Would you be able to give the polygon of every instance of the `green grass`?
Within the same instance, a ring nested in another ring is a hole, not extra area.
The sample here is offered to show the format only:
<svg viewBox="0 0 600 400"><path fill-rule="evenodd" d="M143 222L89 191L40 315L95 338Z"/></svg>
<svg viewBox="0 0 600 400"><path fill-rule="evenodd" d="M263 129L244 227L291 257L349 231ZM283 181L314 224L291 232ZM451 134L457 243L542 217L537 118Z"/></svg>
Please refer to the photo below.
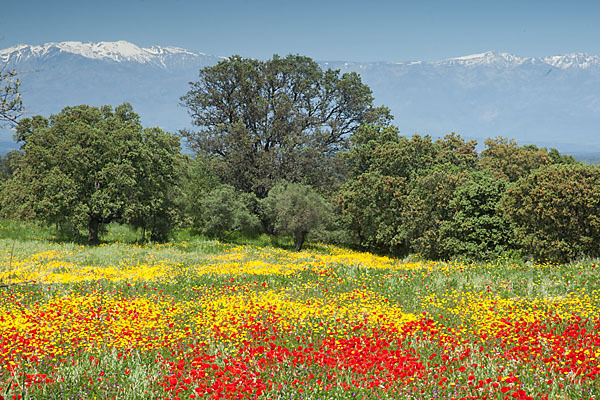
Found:
<svg viewBox="0 0 600 400"><path fill-rule="evenodd" d="M2 219L0 222L0 239L20 241L42 240L47 241L56 239L56 233L54 229L32 222L26 222Z"/></svg>

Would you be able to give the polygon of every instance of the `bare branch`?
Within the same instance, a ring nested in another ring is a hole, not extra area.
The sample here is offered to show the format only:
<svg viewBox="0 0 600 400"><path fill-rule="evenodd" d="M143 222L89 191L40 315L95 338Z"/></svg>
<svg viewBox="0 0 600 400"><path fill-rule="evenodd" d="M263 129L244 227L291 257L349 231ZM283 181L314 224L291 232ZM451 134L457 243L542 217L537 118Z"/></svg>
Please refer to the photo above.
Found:
<svg viewBox="0 0 600 400"><path fill-rule="evenodd" d="M18 74L15 69L11 70L7 69L6 63L0 70L0 127L5 123L13 126L17 124L17 120L22 116L24 110L20 92L19 93L20 81L16 78Z"/></svg>

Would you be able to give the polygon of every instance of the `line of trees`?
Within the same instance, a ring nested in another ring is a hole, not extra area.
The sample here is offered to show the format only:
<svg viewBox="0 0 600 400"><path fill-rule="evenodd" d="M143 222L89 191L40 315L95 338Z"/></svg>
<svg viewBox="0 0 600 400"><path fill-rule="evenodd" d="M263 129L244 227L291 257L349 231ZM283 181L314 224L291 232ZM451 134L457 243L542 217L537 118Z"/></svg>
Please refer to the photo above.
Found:
<svg viewBox="0 0 600 400"><path fill-rule="evenodd" d="M339 196L344 224L361 246L371 250L402 255L417 253L431 259L449 259L459 257L474 259L494 259L509 252L518 252L536 259L563 261L585 256L599 257L600 253L598 193L600 186L600 171L597 167L578 163L572 157L531 145L519 146L512 140L501 138L485 140L486 149L477 155L475 141L467 142L454 133L438 140L416 135L411 138L399 137L396 128L367 125L360 128L354 137L355 146L348 152L351 175L342 187Z"/></svg>
<svg viewBox="0 0 600 400"><path fill-rule="evenodd" d="M292 55L260 61L235 56L202 70L180 102L188 109L195 128L173 135L156 128L144 128L130 105L92 107L84 105L66 108L54 116L20 119L15 137L22 147L0 159L1 209L3 216L42 220L70 233L86 230L89 243L97 243L103 226L113 220L131 224L154 241L166 240L174 227L194 226L207 234L223 239L239 231L291 235L298 251L308 236L394 255L417 253L434 260L461 257L472 259L493 259L509 252L554 261L600 255L599 168L582 164L554 150L519 145L512 140L498 138L485 140L485 150L478 154L475 141L466 141L454 133L435 141L428 136L401 137L387 108L374 106L372 93L356 73L344 74L332 69L324 71L310 58ZM179 138L183 136L194 157L181 154ZM13 98L19 88L12 85Z"/></svg>

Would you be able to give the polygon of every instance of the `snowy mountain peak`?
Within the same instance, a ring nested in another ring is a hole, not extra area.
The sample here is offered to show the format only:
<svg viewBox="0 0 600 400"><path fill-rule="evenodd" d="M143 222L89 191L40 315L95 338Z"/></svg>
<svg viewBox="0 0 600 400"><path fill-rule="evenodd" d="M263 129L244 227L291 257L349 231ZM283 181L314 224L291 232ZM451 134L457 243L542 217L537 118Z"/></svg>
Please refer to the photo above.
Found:
<svg viewBox="0 0 600 400"><path fill-rule="evenodd" d="M201 53L195 53L181 48L153 46L149 48L142 48L132 43L126 41L108 42L89 42L85 43L76 41L67 41L69 42L49 43L37 46L19 45L9 48L0 51L0 60L5 63L12 62L21 62L33 57L36 58L41 58L63 53L69 53L81 56L89 59L113 61L118 62L129 61L141 63L147 63L165 66L165 57L179 56L197 58L205 55Z"/></svg>
<svg viewBox="0 0 600 400"><path fill-rule="evenodd" d="M73 54L89 59L116 62L135 62L143 64L149 64L165 68L200 58L209 58L213 60L220 60L226 57L215 57L200 53L196 53L182 48L154 46L143 48L127 41L105 42L90 42L69 41L56 43L48 43L41 45L19 45L0 50L0 63L18 63L32 59L43 59L62 54ZM546 64L551 67L563 69L572 68L586 69L591 68L600 68L600 57L581 53L574 53L562 55L536 58L523 58L507 53L495 51L487 51L487 52L446 59L432 63L417 61L410 63L393 63L412 65L429 64L441 66L450 66L454 65L471 66L517 67L526 64Z"/></svg>
<svg viewBox="0 0 600 400"><path fill-rule="evenodd" d="M573 67L586 69L592 67L600 67L600 56L592 56L585 53L571 53L566 55L554 56L546 57L542 58L543 62L544 62L554 67L564 69Z"/></svg>
<svg viewBox="0 0 600 400"><path fill-rule="evenodd" d="M437 62L437 64L455 65L456 64L472 66L485 65L497 65L501 66L520 65L529 60L509 54L495 51L488 51L488 52L447 59Z"/></svg>
<svg viewBox="0 0 600 400"><path fill-rule="evenodd" d="M82 43L80 42L64 42L53 45L61 50L69 53L78 54L91 59L111 59L115 61L121 61L125 60L129 61L148 62L148 53L143 49L132 43L124 41L118 41L116 42Z"/></svg>
<svg viewBox="0 0 600 400"><path fill-rule="evenodd" d="M182 48L174 47L170 46L166 47L157 46L153 46L148 48L143 48L143 50L147 52L155 55L176 54L182 54L194 56L197 55L205 55L205 53L195 53Z"/></svg>
<svg viewBox="0 0 600 400"><path fill-rule="evenodd" d="M434 64L441 65L454 65L479 66L494 66L505 67L518 66L526 64L546 64L552 67L563 69L572 68L586 69L594 67L600 67L600 56L592 56L585 53L574 53L556 56L523 58L507 53L492 51L488 52L453 58L440 61Z"/></svg>

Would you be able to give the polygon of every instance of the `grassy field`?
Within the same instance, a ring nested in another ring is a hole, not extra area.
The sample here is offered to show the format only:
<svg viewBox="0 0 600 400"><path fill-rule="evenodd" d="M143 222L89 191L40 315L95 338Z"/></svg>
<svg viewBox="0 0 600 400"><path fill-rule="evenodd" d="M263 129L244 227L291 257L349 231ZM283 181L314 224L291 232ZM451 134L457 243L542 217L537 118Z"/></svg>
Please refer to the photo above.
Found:
<svg viewBox="0 0 600 400"><path fill-rule="evenodd" d="M0 230L0 399L356 399L600 399L600 269L592 262L563 265L535 264L512 265L507 259L493 264L440 263L393 259L316 244L299 253L270 246L234 245L190 237L167 244L142 246L120 242L119 232L113 232L109 243L94 247L54 241L47 231L4 225Z"/></svg>

